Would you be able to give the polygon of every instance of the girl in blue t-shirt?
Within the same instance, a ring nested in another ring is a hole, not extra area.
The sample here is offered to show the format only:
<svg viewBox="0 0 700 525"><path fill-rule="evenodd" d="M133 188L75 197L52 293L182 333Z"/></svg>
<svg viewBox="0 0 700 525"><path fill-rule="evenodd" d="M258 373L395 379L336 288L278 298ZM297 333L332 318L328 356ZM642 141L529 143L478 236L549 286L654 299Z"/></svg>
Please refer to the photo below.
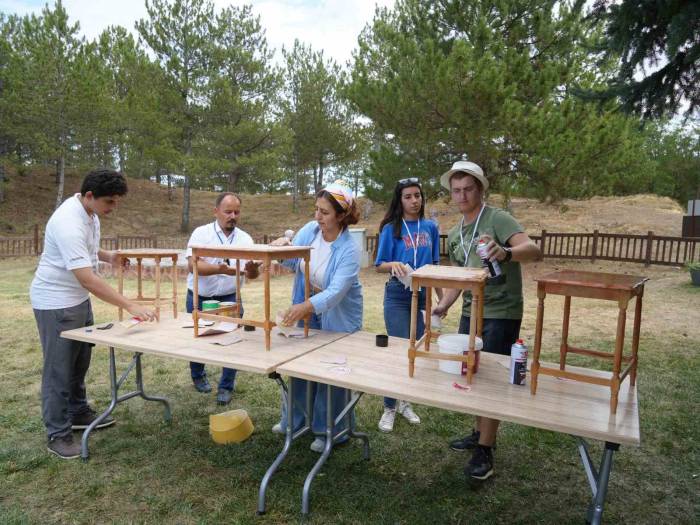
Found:
<svg viewBox="0 0 700 525"><path fill-rule="evenodd" d="M379 227L380 232L375 263L377 272L391 273L391 277L385 285L384 304L384 319L388 335L406 338L410 338L410 320L412 293L398 278L426 264L439 264L439 233L437 225L432 221L424 218L425 199L418 178L406 178L398 181L394 189L392 201L386 214ZM409 402L401 401L391 398L384 398L384 411L378 425L380 430L386 432L392 432L397 411L413 424L420 424L420 419L413 411ZM419 312L416 338L422 337L425 328L423 317ZM419 292L419 310L425 310L425 288Z"/></svg>

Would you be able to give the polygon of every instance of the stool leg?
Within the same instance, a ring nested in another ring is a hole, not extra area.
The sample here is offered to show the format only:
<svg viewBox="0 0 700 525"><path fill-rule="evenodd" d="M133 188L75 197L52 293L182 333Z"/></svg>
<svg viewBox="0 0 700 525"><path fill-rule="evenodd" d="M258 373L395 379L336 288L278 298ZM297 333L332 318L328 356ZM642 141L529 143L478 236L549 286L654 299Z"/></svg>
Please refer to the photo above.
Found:
<svg viewBox="0 0 700 525"><path fill-rule="evenodd" d="M615 414L617 409L619 388L620 388L620 374L623 350L624 350L624 344L626 317L627 299L621 299L619 302L619 309L615 349L613 370L611 384L611 414Z"/></svg>
<svg viewBox="0 0 700 525"><path fill-rule="evenodd" d="M137 297L140 301L143 297L142 288L142 258L137 258L137 277L138 295Z"/></svg>
<svg viewBox="0 0 700 525"><path fill-rule="evenodd" d="M635 387L636 383L638 361L638 350L640 333L643 291L636 299L634 323L633 328L632 354L633 364L630 373L631 386Z"/></svg>
<svg viewBox="0 0 700 525"><path fill-rule="evenodd" d="M160 257L155 257L155 302L156 318L159 322L160 318L160 294L161 266L160 268L161 261Z"/></svg>
<svg viewBox="0 0 700 525"><path fill-rule="evenodd" d="M124 272L123 263L124 265L123 259L119 256L118 263L118 290L119 294L123 296L123 286ZM119 321L123 321L123 309L120 307L118 310Z"/></svg>
<svg viewBox="0 0 700 525"><path fill-rule="evenodd" d="M560 348L560 370L565 370L566 360L568 349L568 334L569 328L570 314L571 296L565 296L563 319L562 332L562 336Z"/></svg>
<svg viewBox="0 0 700 525"><path fill-rule="evenodd" d="M177 256L172 256L172 270L171 274L172 280L173 307L173 317L177 319L177 260L178 260Z"/></svg>
<svg viewBox="0 0 700 525"><path fill-rule="evenodd" d="M432 287L425 287L426 294L425 313L425 350L430 352L431 330L431 315L430 313L432 309Z"/></svg>
<svg viewBox="0 0 700 525"><path fill-rule="evenodd" d="M416 340L418 305L418 282L416 282L412 293L411 312L410 337L409 354L409 377L413 377L414 373L415 362Z"/></svg>
<svg viewBox="0 0 700 525"><path fill-rule="evenodd" d="M264 302L265 324L265 338L266 350L269 351L271 346L271 334L270 295L270 272L271 260L266 256L263 267L264 283ZM241 297L240 288L237 291L237 298Z"/></svg>
<svg viewBox="0 0 700 525"><path fill-rule="evenodd" d="M533 396L536 392L539 369L539 359L541 346L544 310L544 300L546 295L544 289L544 287L538 284L538 302L536 324L535 339L533 355L533 361L531 367L531 393Z"/></svg>

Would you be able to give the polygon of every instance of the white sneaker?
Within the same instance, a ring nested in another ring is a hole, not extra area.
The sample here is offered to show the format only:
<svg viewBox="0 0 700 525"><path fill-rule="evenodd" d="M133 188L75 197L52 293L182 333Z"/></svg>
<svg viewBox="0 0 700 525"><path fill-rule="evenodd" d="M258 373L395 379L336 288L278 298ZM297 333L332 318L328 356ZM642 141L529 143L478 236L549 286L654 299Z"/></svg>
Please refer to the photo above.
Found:
<svg viewBox="0 0 700 525"><path fill-rule="evenodd" d="M402 400L399 401L397 410L409 423L414 424L420 424L420 420L419 416L415 414L410 403Z"/></svg>
<svg viewBox="0 0 700 525"><path fill-rule="evenodd" d="M311 450L317 453L321 453L324 451L325 445L325 439L317 437L314 440L310 446Z"/></svg>
<svg viewBox="0 0 700 525"><path fill-rule="evenodd" d="M383 414L378 424L379 430L383 432L391 432L393 429L395 418L396 413L396 409L392 409L385 407Z"/></svg>
<svg viewBox="0 0 700 525"><path fill-rule="evenodd" d="M273 433L278 434L282 434L282 435L286 434L286 430L282 428L281 423L280 424L279 422L274 425L273 425L272 429L271 429Z"/></svg>

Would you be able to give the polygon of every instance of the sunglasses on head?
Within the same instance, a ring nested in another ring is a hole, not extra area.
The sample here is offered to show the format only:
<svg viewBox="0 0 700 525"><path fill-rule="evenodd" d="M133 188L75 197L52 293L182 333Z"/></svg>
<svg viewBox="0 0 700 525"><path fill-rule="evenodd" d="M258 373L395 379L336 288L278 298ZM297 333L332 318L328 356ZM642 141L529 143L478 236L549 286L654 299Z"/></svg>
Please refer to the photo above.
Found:
<svg viewBox="0 0 700 525"><path fill-rule="evenodd" d="M400 179L398 182L399 185L414 184L418 184L420 180L416 177L412 177L408 178Z"/></svg>

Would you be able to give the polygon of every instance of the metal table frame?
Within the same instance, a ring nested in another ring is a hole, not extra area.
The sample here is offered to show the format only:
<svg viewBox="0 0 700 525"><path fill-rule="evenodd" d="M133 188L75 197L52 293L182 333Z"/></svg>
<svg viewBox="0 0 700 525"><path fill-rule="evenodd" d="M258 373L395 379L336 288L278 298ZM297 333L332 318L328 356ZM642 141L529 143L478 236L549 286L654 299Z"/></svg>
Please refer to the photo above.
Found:
<svg viewBox="0 0 700 525"><path fill-rule="evenodd" d="M607 492L609 479L612 469L613 457L613 453L619 450L620 445L606 441L599 469L596 469L590 456L587 443L582 437L577 437L578 444L578 448L590 487L592 493L592 497L586 513L586 523L597 525L601 524L604 505Z"/></svg>
<svg viewBox="0 0 700 525"><path fill-rule="evenodd" d="M87 461L89 457L88 441L91 433L105 418L111 414L118 404L124 402L129 399L138 396L147 401L153 401L163 403L165 412L164 417L165 421L169 423L173 419L169 402L165 397L147 395L144 390L141 358L142 352L135 352L131 362L127 368L117 380L115 353L115 347L109 346L109 371L111 390L111 401L107 409L98 416L83 432L81 442L81 457L83 461ZM124 394L119 395L119 390L126 379L134 368L136 372L135 381L137 389Z"/></svg>
<svg viewBox="0 0 700 525"><path fill-rule="evenodd" d="M369 438L367 434L356 432L354 418L350 417L351 412L362 397L362 392L347 392L343 409L335 419L333 417L331 385L326 389L327 410L326 415L326 431L320 433L312 431L313 398L311 394L312 382L307 380L306 407L297 406L304 411L304 426L294 433L293 426L293 410L294 406L293 389L293 380L286 385L279 374L275 372L269 376L279 384L283 400L287 407L287 424L283 448L265 474L261 482L259 492L257 514L261 515L265 513L265 499L268 487L272 477L286 457L294 441L311 432L314 436L326 438L323 452L306 477L302 492L302 514L306 516L310 511L310 494L312 482L330 456L334 443L339 439L347 435L351 438L360 438L363 442L363 458L369 461L370 453ZM336 426L346 418L349 418L347 428L335 434L333 432Z"/></svg>

